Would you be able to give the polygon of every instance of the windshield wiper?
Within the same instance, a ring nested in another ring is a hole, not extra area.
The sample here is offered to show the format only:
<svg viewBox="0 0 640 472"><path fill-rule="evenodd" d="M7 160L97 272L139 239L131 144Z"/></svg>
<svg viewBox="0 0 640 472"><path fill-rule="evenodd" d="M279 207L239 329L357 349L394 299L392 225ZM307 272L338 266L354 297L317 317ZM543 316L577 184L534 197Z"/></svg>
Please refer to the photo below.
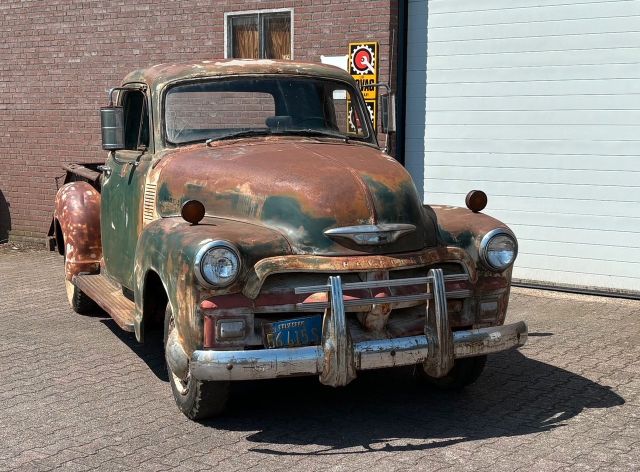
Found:
<svg viewBox="0 0 640 472"><path fill-rule="evenodd" d="M314 136L330 137L344 140L348 144L350 137L341 133L336 133L331 131L325 130L312 129L285 129L277 134L282 134Z"/></svg>
<svg viewBox="0 0 640 472"><path fill-rule="evenodd" d="M206 146L215 141L229 139L245 137L270 135L271 131L268 129L263 129L259 130L244 130L230 133L226 134L216 137L207 139L205 142Z"/></svg>

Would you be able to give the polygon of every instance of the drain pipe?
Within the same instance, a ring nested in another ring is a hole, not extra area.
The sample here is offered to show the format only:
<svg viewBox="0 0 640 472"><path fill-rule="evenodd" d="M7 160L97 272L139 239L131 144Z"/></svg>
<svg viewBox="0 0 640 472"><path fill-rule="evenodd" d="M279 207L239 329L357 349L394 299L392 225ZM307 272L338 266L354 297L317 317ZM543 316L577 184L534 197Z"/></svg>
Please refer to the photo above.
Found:
<svg viewBox="0 0 640 472"><path fill-rule="evenodd" d="M398 5L397 69L396 104L396 142L395 157L403 166L405 163L405 134L406 112L406 86L407 44L408 8L408 0L399 0Z"/></svg>

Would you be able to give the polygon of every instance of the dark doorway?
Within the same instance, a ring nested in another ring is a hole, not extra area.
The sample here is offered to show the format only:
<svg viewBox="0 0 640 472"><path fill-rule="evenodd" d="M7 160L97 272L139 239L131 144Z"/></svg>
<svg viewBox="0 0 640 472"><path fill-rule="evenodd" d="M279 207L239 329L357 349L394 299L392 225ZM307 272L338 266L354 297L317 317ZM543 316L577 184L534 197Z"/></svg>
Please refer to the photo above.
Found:
<svg viewBox="0 0 640 472"><path fill-rule="evenodd" d="M11 229L11 219L9 209L9 204L5 198L3 193L0 189L0 244L8 242L9 232Z"/></svg>

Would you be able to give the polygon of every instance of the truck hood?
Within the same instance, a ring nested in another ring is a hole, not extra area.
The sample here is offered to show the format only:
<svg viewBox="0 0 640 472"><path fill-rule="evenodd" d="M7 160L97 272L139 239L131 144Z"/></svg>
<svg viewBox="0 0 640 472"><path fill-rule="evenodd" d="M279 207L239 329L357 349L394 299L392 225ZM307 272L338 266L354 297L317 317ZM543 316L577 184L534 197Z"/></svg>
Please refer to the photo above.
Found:
<svg viewBox="0 0 640 472"><path fill-rule="evenodd" d="M181 204L190 199L200 200L205 206L207 215L261 224L277 230L287 238L294 252L333 255L359 253L387 253L411 251L434 245L436 236L434 222L425 211L410 176L398 162L374 148L360 144L348 144L341 141L275 137L216 142L211 147L200 144L167 152L158 163L157 208L161 216L179 215ZM362 246L347 240L327 237L324 231L353 225L412 224L417 229L400 237L394 242L378 246Z"/></svg>

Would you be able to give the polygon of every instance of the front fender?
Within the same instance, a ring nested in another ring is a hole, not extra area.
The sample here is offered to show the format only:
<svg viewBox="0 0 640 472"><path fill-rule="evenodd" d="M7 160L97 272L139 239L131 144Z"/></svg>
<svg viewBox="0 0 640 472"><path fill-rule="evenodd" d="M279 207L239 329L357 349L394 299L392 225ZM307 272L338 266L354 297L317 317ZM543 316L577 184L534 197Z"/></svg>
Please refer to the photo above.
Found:
<svg viewBox="0 0 640 472"><path fill-rule="evenodd" d="M54 219L62 234L64 242L63 252L65 256L65 279L71 281L74 275L81 273L99 273L99 266L102 255L100 224L100 211L101 197L98 191L88 183L83 181L67 183L58 190L55 201Z"/></svg>
<svg viewBox="0 0 640 472"><path fill-rule="evenodd" d="M433 205L432 208L437 218L438 238L446 245L450 245L459 247L465 250L480 268L482 268L479 255L479 249L482 238L490 231L497 228L503 228L509 230L508 226L502 222L492 217L482 213L475 213L465 208L449 206L439 206Z"/></svg>
<svg viewBox="0 0 640 472"><path fill-rule="evenodd" d="M261 258L292 253L290 245L280 233L265 227L247 223L215 218L205 218L199 225L192 225L177 217L158 219L146 226L141 233L136 247L135 286L136 313L135 318L136 332L140 338L140 328L143 324L144 302L144 285L149 271L153 271L160 277L173 311L176 329L183 348L189 354L203 346L203 320L199 312L199 303L201 299L212 295L241 292L246 272ZM245 273L241 273L236 282L227 288L216 290L202 287L197 280L193 269L196 254L202 246L214 240L226 240L236 245L240 251Z"/></svg>
<svg viewBox="0 0 640 472"><path fill-rule="evenodd" d="M432 208L437 218L438 238L445 244L459 247L465 250L476 265L478 277L474 287L474 297L478 306L478 322L501 325L504 321L508 305L512 274L512 266L501 272L495 272L487 268L480 259L479 250L482 238L490 231L497 228L509 229L507 225L500 221L483 213L475 213L465 208L446 206L433 206Z"/></svg>

